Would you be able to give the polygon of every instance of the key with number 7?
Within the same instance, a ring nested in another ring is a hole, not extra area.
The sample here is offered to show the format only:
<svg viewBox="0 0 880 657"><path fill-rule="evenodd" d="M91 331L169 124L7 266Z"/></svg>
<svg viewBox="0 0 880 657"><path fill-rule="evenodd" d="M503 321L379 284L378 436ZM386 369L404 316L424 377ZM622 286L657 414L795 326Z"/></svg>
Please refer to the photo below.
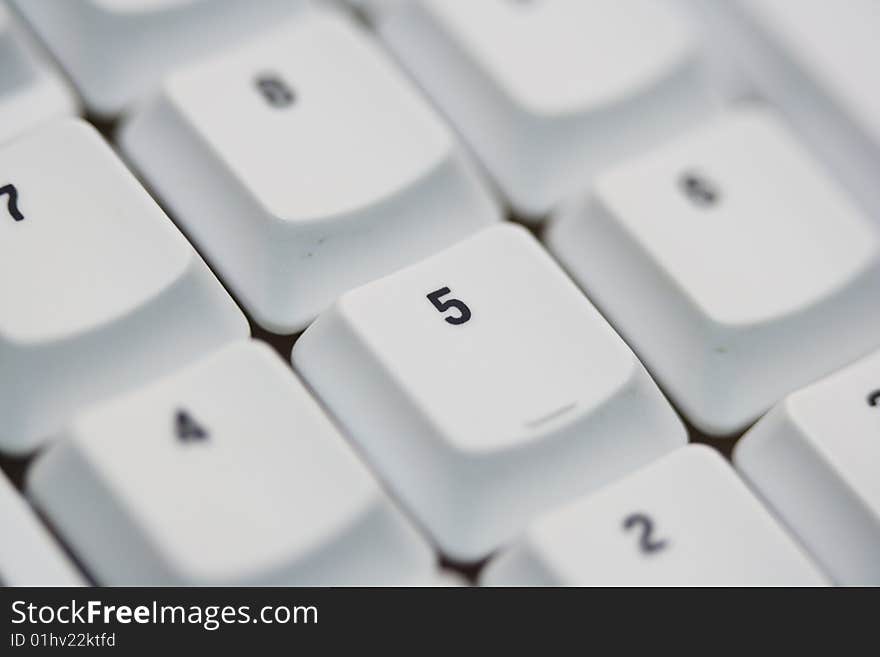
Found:
<svg viewBox="0 0 880 657"><path fill-rule="evenodd" d="M310 327L295 345L293 362L391 486L448 555L461 560L478 559L518 532L535 514L634 469L685 442L684 427L637 359L588 301L525 230L508 225L491 228L423 262L348 293Z"/></svg>

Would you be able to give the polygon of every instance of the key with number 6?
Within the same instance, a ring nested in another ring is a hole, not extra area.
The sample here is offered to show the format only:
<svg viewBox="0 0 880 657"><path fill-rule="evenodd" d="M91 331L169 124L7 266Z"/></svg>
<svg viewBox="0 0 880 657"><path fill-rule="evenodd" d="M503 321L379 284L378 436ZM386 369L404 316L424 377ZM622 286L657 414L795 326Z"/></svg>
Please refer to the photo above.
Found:
<svg viewBox="0 0 880 657"><path fill-rule="evenodd" d="M425 582L433 573L433 556L427 545L393 505L286 364L263 343L241 341L171 377L81 414L64 432L58 444L41 456L28 474L27 491L99 583L111 585L305 585L408 584Z"/></svg>
<svg viewBox="0 0 880 657"><path fill-rule="evenodd" d="M424 524L444 551L460 561L480 558L519 531L537 513L619 476L686 442L682 424L634 355L525 229L504 225L489 229L417 265L346 294L302 335L292 352L295 365L403 501Z"/></svg>
<svg viewBox="0 0 880 657"><path fill-rule="evenodd" d="M784 396L880 346L880 233L772 113L752 107L733 111L688 136L599 176L590 195L559 214L546 234L549 246L626 339L685 415L704 433L726 435L741 431Z"/></svg>
<svg viewBox="0 0 880 657"><path fill-rule="evenodd" d="M821 585L827 583L809 559L762 506L718 453L702 445L687 446L613 485L558 510L534 524L522 538L490 562L482 577L483 585L576 586L716 586Z"/></svg>

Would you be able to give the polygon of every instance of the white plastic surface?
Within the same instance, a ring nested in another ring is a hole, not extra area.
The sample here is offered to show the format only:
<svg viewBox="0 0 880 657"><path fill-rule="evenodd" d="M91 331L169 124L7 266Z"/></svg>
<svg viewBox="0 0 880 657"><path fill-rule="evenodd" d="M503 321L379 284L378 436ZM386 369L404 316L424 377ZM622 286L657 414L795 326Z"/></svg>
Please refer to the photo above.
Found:
<svg viewBox="0 0 880 657"><path fill-rule="evenodd" d="M719 454L706 446L687 446L619 482L551 514L530 527L526 535L491 561L480 579L484 585L591 586L815 586L827 583L819 571L758 501Z"/></svg>
<svg viewBox="0 0 880 657"><path fill-rule="evenodd" d="M80 121L62 119L0 149L0 227L0 393L0 451L22 454L40 445L81 407L183 366L231 340L245 337L249 330L245 318L190 245L91 127Z"/></svg>
<svg viewBox="0 0 880 657"><path fill-rule="evenodd" d="M772 115L752 109L738 110L676 142L600 176L589 198L562 211L545 236L551 249L631 345L676 404L694 424L709 434L729 434L745 427L786 394L871 351L880 341L880 233Z"/></svg>
<svg viewBox="0 0 880 657"><path fill-rule="evenodd" d="M794 393L779 404L741 439L734 450L734 462L748 480L838 583L846 585L880 585L880 424L880 352L876 352L811 386Z"/></svg>
<svg viewBox="0 0 880 657"><path fill-rule="evenodd" d="M410 268L348 293L305 331L293 349L293 363L392 488L448 554L462 560L478 559L521 530L533 516L588 490L592 490L686 442L684 427L629 349L524 228L504 225L492 228Z"/></svg>
<svg viewBox="0 0 880 657"><path fill-rule="evenodd" d="M125 127L121 137L124 150L161 196L259 323L275 333L292 333L300 330L344 291L417 261L492 223L499 217L496 207L460 154L449 131L367 36L341 17L320 11L286 24L256 44L210 60L172 77L161 96Z"/></svg>
<svg viewBox="0 0 880 657"><path fill-rule="evenodd" d="M28 492L102 585L306 585L405 584L428 579L435 565L430 549L387 498L289 368L264 343L239 342L173 376L80 415L65 431L61 441L37 461L28 478Z"/></svg>
<svg viewBox="0 0 880 657"><path fill-rule="evenodd" d="M568 196L586 188L600 168L662 141L704 119L715 105L706 89L700 49L687 21L668 3L651 0L556 0L549 2L446 0L414 0L373 6L378 31L405 68L451 120L488 169L515 210L527 218L539 218Z"/></svg>

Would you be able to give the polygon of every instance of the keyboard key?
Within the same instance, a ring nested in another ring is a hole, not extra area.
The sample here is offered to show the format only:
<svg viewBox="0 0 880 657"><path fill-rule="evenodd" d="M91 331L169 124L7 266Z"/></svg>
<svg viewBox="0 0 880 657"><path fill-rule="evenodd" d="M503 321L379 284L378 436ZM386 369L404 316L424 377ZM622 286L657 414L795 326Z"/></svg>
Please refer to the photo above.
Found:
<svg viewBox="0 0 880 657"><path fill-rule="evenodd" d="M773 116L753 109L735 112L673 144L601 176L587 200L561 213L547 235L549 246L634 349L686 417L705 433L725 435L741 430L788 393L873 350L880 342L880 237L875 227L860 213Z"/></svg>
<svg viewBox="0 0 880 657"><path fill-rule="evenodd" d="M0 543L0 586L81 586L85 582L24 500L0 472L0 522L2 526L2 539Z"/></svg>
<svg viewBox="0 0 880 657"><path fill-rule="evenodd" d="M512 0L411 0L375 10L378 31L402 63L455 124L493 176L516 212L528 218L540 218L566 197L586 187L594 174L605 166L693 126L712 111L714 103L704 84L703 60L689 25L669 6L655 0L564 0L523 2Z"/></svg>
<svg viewBox="0 0 880 657"><path fill-rule="evenodd" d="M92 112L105 117L114 115L133 102L151 93L168 72L211 53L222 51L271 26L280 19L294 15L303 9L308 0L262 0L258 3L239 0L64 0L11 0L64 66Z"/></svg>
<svg viewBox="0 0 880 657"><path fill-rule="evenodd" d="M450 133L365 36L341 17L318 11L253 45L202 64L171 78L162 97L127 126L122 135L122 146L262 327L283 334L300 331L341 293L432 254L499 219L498 211L457 148Z"/></svg>
<svg viewBox="0 0 880 657"><path fill-rule="evenodd" d="M18 26L4 4L0 3L0 144L46 120L76 113L78 104L72 92L27 33Z"/></svg>
<svg viewBox="0 0 880 657"><path fill-rule="evenodd" d="M390 502L292 372L265 344L243 341L146 388L98 406L77 417L58 444L37 460L28 476L28 492L101 585L273 585L400 584L426 580L434 570L433 553Z"/></svg>
<svg viewBox="0 0 880 657"><path fill-rule="evenodd" d="M526 230L508 224L490 228L442 253L388 277L349 292L305 331L293 348L293 363L404 503L425 526L445 553L459 561L477 560L520 531L533 516L642 465L686 442L684 427L633 354Z"/></svg>
<svg viewBox="0 0 880 657"><path fill-rule="evenodd" d="M718 453L702 445L687 446L617 483L550 514L531 527L526 535L491 561L482 575L482 584L493 586L813 586L826 584L822 575L749 491Z"/></svg>
<svg viewBox="0 0 880 657"><path fill-rule="evenodd" d="M735 56L761 95L779 107L804 140L816 151L873 216L880 214L880 114L880 88L877 83L876 61L880 61L880 41L876 38L880 27L880 5L874 0L851 0L836 3L823 0L740 0L736 2L712 3L729 41L718 44L729 54Z"/></svg>
<svg viewBox="0 0 880 657"><path fill-rule="evenodd" d="M838 583L846 585L880 585L880 447L880 352L876 352L825 379L793 394L780 403L741 439L734 452L734 461L745 477Z"/></svg>
<svg viewBox="0 0 880 657"><path fill-rule="evenodd" d="M0 451L23 454L37 447L82 406L140 384L194 360L229 341L248 336L247 321L199 257L93 129L80 121L62 120L0 148L0 309Z"/></svg>

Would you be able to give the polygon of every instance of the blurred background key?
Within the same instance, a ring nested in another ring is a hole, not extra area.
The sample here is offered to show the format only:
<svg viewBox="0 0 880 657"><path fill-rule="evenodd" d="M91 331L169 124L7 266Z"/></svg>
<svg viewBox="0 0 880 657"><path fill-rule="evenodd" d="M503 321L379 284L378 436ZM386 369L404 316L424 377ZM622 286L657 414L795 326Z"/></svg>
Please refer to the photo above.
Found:
<svg viewBox="0 0 880 657"><path fill-rule="evenodd" d="M14 4L44 41L73 80L90 111L108 119L135 101L149 94L171 70L211 52L221 51L286 17L293 15L307 4L307 0L151 0L13 0Z"/></svg>

